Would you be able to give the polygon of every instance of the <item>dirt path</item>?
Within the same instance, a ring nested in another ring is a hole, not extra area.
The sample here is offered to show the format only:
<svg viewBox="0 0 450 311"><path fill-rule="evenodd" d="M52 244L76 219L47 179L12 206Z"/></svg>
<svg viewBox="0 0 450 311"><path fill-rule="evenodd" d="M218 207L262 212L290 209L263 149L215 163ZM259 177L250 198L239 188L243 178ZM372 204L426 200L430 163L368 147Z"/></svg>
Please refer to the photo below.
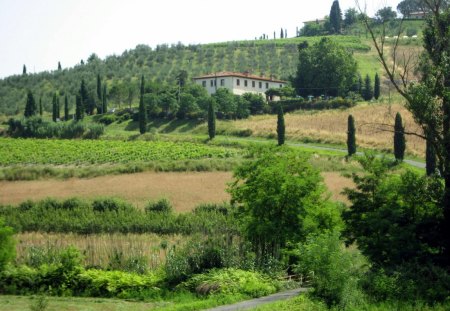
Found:
<svg viewBox="0 0 450 311"><path fill-rule="evenodd" d="M207 310L208 311L229 311L246 310L260 306L264 304L270 303L272 302L284 300L295 297L301 293L308 291L306 288L299 288L295 289L278 293L268 296L262 297L255 299L245 301L231 305L222 306Z"/></svg>

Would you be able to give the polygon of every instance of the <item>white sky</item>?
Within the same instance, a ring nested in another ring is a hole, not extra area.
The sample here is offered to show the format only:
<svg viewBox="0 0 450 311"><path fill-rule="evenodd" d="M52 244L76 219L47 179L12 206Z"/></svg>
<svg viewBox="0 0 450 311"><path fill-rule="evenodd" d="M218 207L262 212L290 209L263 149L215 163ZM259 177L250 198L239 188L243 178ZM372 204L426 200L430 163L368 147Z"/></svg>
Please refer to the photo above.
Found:
<svg viewBox="0 0 450 311"><path fill-rule="evenodd" d="M328 15L333 0L314 0L310 1L292 0L265 1L257 0L134 0L0 0L0 78L15 74L21 74L24 63L29 73L56 69L59 60L64 68L73 66L93 53L102 58L114 54L120 55L124 50L133 48L139 44L146 44L152 47L164 43L204 43L252 39L266 33L272 39L274 30L279 37L281 27L287 29L288 37L294 36L296 27L301 27L303 21L312 20ZM400 0L368 0L367 13L372 16L376 10L388 5L395 9ZM355 6L355 0L339 0L341 11Z"/></svg>

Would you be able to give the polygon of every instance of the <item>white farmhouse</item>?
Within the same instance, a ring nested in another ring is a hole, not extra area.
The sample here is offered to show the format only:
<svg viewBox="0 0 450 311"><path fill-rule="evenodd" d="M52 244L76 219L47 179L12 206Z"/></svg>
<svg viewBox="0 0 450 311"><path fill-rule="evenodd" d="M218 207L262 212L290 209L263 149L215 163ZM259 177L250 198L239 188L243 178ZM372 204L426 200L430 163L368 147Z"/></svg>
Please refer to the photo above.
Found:
<svg viewBox="0 0 450 311"><path fill-rule="evenodd" d="M263 95L265 98L265 92L270 89L283 88L281 87L287 86L287 82L285 81L260 76L252 75L247 72L242 73L230 72L217 72L215 73L209 74L193 78L194 82L204 87L210 95L215 93L220 88L225 88L234 94L239 95L246 93L254 93Z"/></svg>

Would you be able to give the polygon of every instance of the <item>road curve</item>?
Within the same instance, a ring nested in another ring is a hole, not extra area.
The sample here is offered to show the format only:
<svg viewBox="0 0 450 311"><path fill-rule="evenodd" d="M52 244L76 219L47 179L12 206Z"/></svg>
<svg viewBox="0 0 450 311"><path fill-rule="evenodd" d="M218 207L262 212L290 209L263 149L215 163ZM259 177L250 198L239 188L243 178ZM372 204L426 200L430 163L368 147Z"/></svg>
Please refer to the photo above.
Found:
<svg viewBox="0 0 450 311"><path fill-rule="evenodd" d="M231 311L246 310L260 306L264 304L270 303L272 302L284 300L295 297L301 293L306 292L308 288L299 288L290 290L263 297L258 298L237 303L231 305L227 305L218 307L211 309L206 310L208 311Z"/></svg>

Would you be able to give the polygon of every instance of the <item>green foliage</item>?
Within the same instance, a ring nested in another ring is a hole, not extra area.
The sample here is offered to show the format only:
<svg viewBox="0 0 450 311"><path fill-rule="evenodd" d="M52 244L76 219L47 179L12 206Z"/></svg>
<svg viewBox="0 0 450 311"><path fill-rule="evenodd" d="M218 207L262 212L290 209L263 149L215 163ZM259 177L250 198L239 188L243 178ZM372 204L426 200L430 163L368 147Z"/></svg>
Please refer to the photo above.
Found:
<svg viewBox="0 0 450 311"><path fill-rule="evenodd" d="M64 102L64 120L67 121L69 120L69 110L68 97L69 96L65 95Z"/></svg>
<svg viewBox="0 0 450 311"><path fill-rule="evenodd" d="M356 153L356 131L354 117L351 115L349 115L348 120L347 138L347 142L348 156L351 156Z"/></svg>
<svg viewBox="0 0 450 311"><path fill-rule="evenodd" d="M241 295L254 298L272 294L277 291L279 284L269 277L257 272L247 271L231 268L226 269L213 269L206 273L192 276L190 279L182 283L179 287L185 288L201 295L213 294L236 295Z"/></svg>
<svg viewBox="0 0 450 311"><path fill-rule="evenodd" d="M321 41L309 47L303 48L299 48L299 64L297 68L297 73L293 83L298 94L304 97L311 95L318 96L322 95L337 96L344 96L351 90L357 76L357 64L351 53L338 43L328 38L322 38Z"/></svg>
<svg viewBox="0 0 450 311"><path fill-rule="evenodd" d="M394 151L395 159L399 161L403 161L406 145L404 129L402 122L401 114L397 112L395 119L394 130Z"/></svg>
<svg viewBox="0 0 450 311"><path fill-rule="evenodd" d="M15 258L15 242L13 238L14 231L11 227L5 225L3 220L4 219L0 218L0 272L3 271L6 265Z"/></svg>
<svg viewBox="0 0 450 311"><path fill-rule="evenodd" d="M18 119L10 119L8 122L8 128L7 132L11 137L20 138L54 138L71 139L75 138L98 139L103 134L104 128L102 125L77 122L73 121L73 122L56 123L44 121L40 116L35 116L33 117ZM24 142L18 143L18 145L25 144Z"/></svg>
<svg viewBox="0 0 450 311"><path fill-rule="evenodd" d="M278 145L280 146L284 144L285 140L285 126L284 115L283 110L281 105L280 104L278 108L277 119L277 131Z"/></svg>
<svg viewBox="0 0 450 311"><path fill-rule="evenodd" d="M154 202L150 202L146 205L145 210L148 213L154 212L165 213L171 213L173 212L173 208L169 200L168 200L164 198Z"/></svg>
<svg viewBox="0 0 450 311"><path fill-rule="evenodd" d="M354 100L346 98L346 99L338 97L330 100L322 100L306 101L302 99L292 99L282 100L275 102L270 102L271 113L277 113L277 109L278 105L282 106L284 112L289 112L297 110L323 110L332 109L349 108L353 107L357 104Z"/></svg>
<svg viewBox="0 0 450 311"><path fill-rule="evenodd" d="M433 138L429 136L431 135L430 132L427 136L426 141L426 153L425 157L426 165L426 174L429 176L436 173L436 168L437 170L436 163L436 155L435 148L433 144Z"/></svg>
<svg viewBox="0 0 450 311"><path fill-rule="evenodd" d="M364 100L369 101L372 99L374 94L372 85L371 80L369 75L366 75L364 82L364 87L362 90L362 96Z"/></svg>
<svg viewBox="0 0 450 311"><path fill-rule="evenodd" d="M141 79L140 95L139 108L139 129L141 134L144 134L147 130L147 110L144 101L144 86L145 88L144 76L142 76Z"/></svg>
<svg viewBox="0 0 450 311"><path fill-rule="evenodd" d="M314 290L311 293L312 296L322 299L328 306L339 305L342 310L347 310L347 308L357 306L363 299L362 294L358 286L358 282L367 269L367 263L365 259L357 250L353 250L346 248L341 240L338 231L333 231L315 235L308 236L306 242L300 244L297 250L298 263L295 269L297 273L301 274L311 283Z"/></svg>
<svg viewBox="0 0 450 311"><path fill-rule="evenodd" d="M356 189L346 189L345 191L351 203L349 210L343 213L346 224L346 235L348 243L356 242L361 251L375 264L381 267L389 267L402 265L409 262L428 263L438 261L442 254L442 241L438 227L443 217L440 203L443 193L443 182L438 178L429 178L407 170L402 176L387 174L390 164L385 160L379 159L374 156L368 156L359 160L366 172L364 176L353 175L352 179L356 185Z"/></svg>
<svg viewBox="0 0 450 311"><path fill-rule="evenodd" d="M341 33L342 23L342 14L341 9L340 9L338 0L334 0L330 10L329 21L331 27L331 33L333 33L337 34Z"/></svg>
<svg viewBox="0 0 450 311"><path fill-rule="evenodd" d="M306 221L312 213L320 214L326 206L323 196L324 190L319 172L312 168L305 157L290 150L282 148L273 149L269 148L263 151L256 160L246 163L237 169L234 175L235 179L229 188L233 202L238 204L243 224L244 233L247 239L251 242L256 253L259 265L263 265L271 258L280 259L282 249L289 243L294 243L304 240L307 234L333 228L339 223L339 212L337 208L328 215L322 215L329 219L318 225L319 219L311 219L310 223ZM317 225L312 225L311 222L317 222Z"/></svg>
<svg viewBox="0 0 450 311"><path fill-rule="evenodd" d="M374 80L374 94L373 96L377 101L380 96L380 79L378 75L378 73L376 73Z"/></svg>

